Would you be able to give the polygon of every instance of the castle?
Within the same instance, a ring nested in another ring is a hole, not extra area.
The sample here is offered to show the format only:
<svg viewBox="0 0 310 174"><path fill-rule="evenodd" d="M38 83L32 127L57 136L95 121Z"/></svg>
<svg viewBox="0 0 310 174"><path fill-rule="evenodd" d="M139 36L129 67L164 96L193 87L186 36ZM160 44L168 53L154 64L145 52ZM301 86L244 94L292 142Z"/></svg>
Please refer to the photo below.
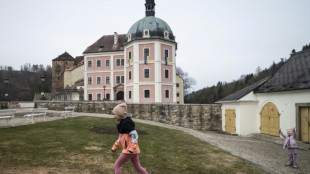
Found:
<svg viewBox="0 0 310 174"><path fill-rule="evenodd" d="M174 34L168 24L160 18L155 17L155 4L154 0L146 0L145 6L146 12L146 16L132 25L127 34L119 34L115 32L114 35L105 35L87 48L83 53L83 58L79 57L75 59L66 52L53 60L53 85L52 87L54 91L61 90L65 88L75 88L79 86L83 86L84 92L83 100L124 100L130 103L184 103L183 98L183 80L176 73L176 55L177 45ZM71 100L78 99L77 95L72 95L68 98ZM58 100L63 100L61 96Z"/></svg>

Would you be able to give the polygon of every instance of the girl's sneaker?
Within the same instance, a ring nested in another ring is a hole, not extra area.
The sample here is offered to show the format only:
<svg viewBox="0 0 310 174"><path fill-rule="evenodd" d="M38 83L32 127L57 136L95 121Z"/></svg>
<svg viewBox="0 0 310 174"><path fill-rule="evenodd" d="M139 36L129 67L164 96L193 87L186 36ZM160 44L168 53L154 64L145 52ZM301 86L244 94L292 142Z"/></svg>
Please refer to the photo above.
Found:
<svg viewBox="0 0 310 174"><path fill-rule="evenodd" d="M284 165L286 166L292 166L292 164L290 164L289 162Z"/></svg>

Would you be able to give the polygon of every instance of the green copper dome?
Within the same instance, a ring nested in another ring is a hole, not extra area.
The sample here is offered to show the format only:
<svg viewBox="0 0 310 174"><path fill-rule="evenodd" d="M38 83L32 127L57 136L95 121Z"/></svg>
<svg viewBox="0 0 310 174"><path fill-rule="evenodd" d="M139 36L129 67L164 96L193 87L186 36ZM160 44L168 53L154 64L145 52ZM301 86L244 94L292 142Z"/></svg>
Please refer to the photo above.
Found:
<svg viewBox="0 0 310 174"><path fill-rule="evenodd" d="M167 23L161 19L153 16L147 16L142 19L138 21L131 27L126 36L125 44L126 44L131 41L136 40L153 38L157 38L175 42L175 38L171 29Z"/></svg>

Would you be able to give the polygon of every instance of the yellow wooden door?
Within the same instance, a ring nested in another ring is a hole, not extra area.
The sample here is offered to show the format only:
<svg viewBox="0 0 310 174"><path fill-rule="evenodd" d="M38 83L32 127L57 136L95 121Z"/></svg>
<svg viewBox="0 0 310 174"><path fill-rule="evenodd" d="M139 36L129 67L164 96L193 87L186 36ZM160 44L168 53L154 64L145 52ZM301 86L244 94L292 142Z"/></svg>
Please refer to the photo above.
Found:
<svg viewBox="0 0 310 174"><path fill-rule="evenodd" d="M260 115L261 113L261 125L260 130L261 128L261 133L265 134L269 134L269 121L268 123L269 117L269 111L268 106L269 105L265 104L262 109Z"/></svg>
<svg viewBox="0 0 310 174"><path fill-rule="evenodd" d="M306 107L302 107L301 110L300 121L301 119L301 140L306 142L310 142L310 117L309 119L310 113L310 108Z"/></svg>
<svg viewBox="0 0 310 174"><path fill-rule="evenodd" d="M279 131L280 123L279 112L277 108L274 104L269 102L264 105L261 112L261 133L275 136L279 136Z"/></svg>
<svg viewBox="0 0 310 174"><path fill-rule="evenodd" d="M233 134L237 133L236 132L236 118L235 109L226 109L225 112L225 128L226 132Z"/></svg>

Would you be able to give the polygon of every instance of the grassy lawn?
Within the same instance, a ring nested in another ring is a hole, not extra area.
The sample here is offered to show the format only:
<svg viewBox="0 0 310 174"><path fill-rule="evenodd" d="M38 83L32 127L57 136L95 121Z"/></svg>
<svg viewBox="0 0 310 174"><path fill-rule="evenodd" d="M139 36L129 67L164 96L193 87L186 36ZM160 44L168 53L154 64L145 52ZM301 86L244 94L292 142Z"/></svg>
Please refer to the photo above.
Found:
<svg viewBox="0 0 310 174"><path fill-rule="evenodd" d="M117 135L95 133L89 129L92 127L109 126L114 126L116 123L114 119L110 119L89 117L79 117L59 120L51 122L42 123L5 129L0 129L0 173L108 173L106 174L114 173L113 166L121 151L120 149L113 154L110 150L117 138ZM149 173L166 174L172 173L175 174L188 173L192 174L209 173L265 173L264 171L252 164L246 161L221 150L183 132L144 124L136 123L136 129L147 132L147 135L139 135L139 145L141 150L140 159L142 166L146 168ZM123 173L135 173L133 166L128 162L122 168Z"/></svg>

